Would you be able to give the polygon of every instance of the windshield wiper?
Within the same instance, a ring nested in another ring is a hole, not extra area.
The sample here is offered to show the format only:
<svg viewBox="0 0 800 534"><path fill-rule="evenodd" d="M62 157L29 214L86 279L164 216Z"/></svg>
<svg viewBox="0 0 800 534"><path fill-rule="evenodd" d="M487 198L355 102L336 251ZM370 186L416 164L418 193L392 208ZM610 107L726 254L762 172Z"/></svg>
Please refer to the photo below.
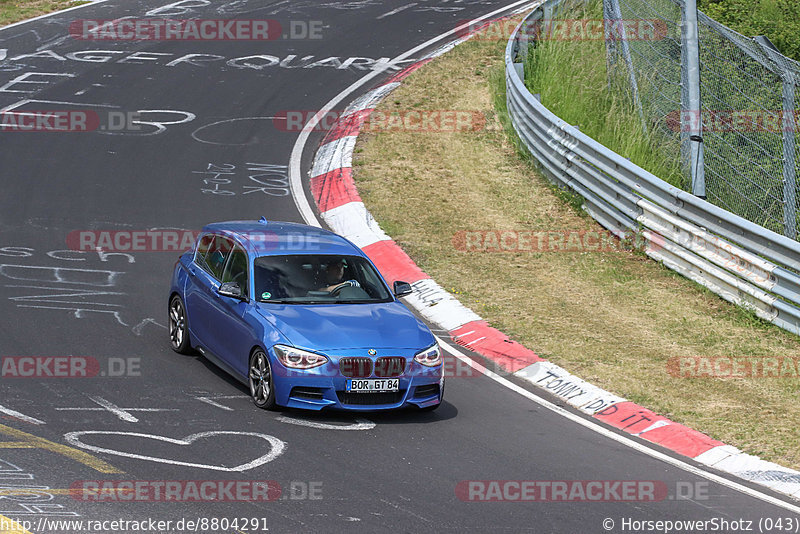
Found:
<svg viewBox="0 0 800 534"><path fill-rule="evenodd" d="M272 299L266 300L262 299L258 299L258 302L267 303L302 305L325 304L335 304L338 302L334 300L290 300Z"/></svg>
<svg viewBox="0 0 800 534"><path fill-rule="evenodd" d="M362 299L354 300L338 300L334 302L337 304L361 304L382 303L389 302L388 300L370 299Z"/></svg>
<svg viewBox="0 0 800 534"><path fill-rule="evenodd" d="M382 303L391 302L391 300L385 299L356 299L342 300L337 299L323 300L293 300L271 299L267 300L263 299L257 299L258 302L265 303L299 305L313 305L336 304L361 304Z"/></svg>

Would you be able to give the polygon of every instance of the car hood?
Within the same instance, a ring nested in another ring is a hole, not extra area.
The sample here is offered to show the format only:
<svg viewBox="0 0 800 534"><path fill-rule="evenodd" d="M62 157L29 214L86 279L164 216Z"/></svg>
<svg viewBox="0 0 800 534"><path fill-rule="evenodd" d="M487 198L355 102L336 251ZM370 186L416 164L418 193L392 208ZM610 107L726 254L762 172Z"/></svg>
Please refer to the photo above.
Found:
<svg viewBox="0 0 800 534"><path fill-rule="evenodd" d="M422 349L434 344L433 334L404 305L398 302L370 304L300 305L287 305L258 303L257 308L260 314L273 324L288 340L293 346L315 350L328 350L361 348L388 349Z"/></svg>

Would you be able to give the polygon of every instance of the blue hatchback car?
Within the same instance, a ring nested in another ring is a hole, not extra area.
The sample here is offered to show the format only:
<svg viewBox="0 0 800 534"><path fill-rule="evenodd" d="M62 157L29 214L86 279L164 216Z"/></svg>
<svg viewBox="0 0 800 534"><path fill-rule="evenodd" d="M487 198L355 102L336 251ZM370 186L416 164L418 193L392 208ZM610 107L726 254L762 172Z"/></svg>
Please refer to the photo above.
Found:
<svg viewBox="0 0 800 534"><path fill-rule="evenodd" d="M169 332L172 349L183 354L195 349L247 386L257 407L271 409L280 406L312 409L379 410L413 406L428 410L437 408L443 399L444 381L441 352L430 330L397 299L412 292L409 284L397 281L391 289L365 254L358 247L341 236L319 228L293 223L262 220L215 223L204 227L193 248L180 257L174 268L169 299Z"/></svg>

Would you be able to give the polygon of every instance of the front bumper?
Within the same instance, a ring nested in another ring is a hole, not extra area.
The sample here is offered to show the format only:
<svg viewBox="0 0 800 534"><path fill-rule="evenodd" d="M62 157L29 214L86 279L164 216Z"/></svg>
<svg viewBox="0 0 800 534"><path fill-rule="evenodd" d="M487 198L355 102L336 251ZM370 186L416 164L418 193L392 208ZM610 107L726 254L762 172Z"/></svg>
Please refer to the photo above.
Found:
<svg viewBox="0 0 800 534"><path fill-rule="evenodd" d="M398 392L378 393L346 393L346 381L350 378L343 375L339 370L338 357L329 357L330 361L326 364L316 368L307 370L296 370L285 367L275 356L271 354L274 387L277 404L287 407L316 410L329 409L355 411L391 410L411 406L424 408L436 405L442 402L444 387L443 365L432 367L426 367L413 360L413 356L406 357L406 365L403 373L396 377L399 381L399 388ZM372 375L362 378L378 378Z"/></svg>

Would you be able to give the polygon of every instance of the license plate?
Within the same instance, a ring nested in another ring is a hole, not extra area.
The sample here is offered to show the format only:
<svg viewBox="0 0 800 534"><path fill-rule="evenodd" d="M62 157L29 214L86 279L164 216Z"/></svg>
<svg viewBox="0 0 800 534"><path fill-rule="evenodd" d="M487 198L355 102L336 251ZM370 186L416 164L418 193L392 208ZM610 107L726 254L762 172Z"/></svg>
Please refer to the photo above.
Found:
<svg viewBox="0 0 800 534"><path fill-rule="evenodd" d="M363 392L367 393L372 392L395 392L399 391L399 379L348 379L346 382L346 392Z"/></svg>

